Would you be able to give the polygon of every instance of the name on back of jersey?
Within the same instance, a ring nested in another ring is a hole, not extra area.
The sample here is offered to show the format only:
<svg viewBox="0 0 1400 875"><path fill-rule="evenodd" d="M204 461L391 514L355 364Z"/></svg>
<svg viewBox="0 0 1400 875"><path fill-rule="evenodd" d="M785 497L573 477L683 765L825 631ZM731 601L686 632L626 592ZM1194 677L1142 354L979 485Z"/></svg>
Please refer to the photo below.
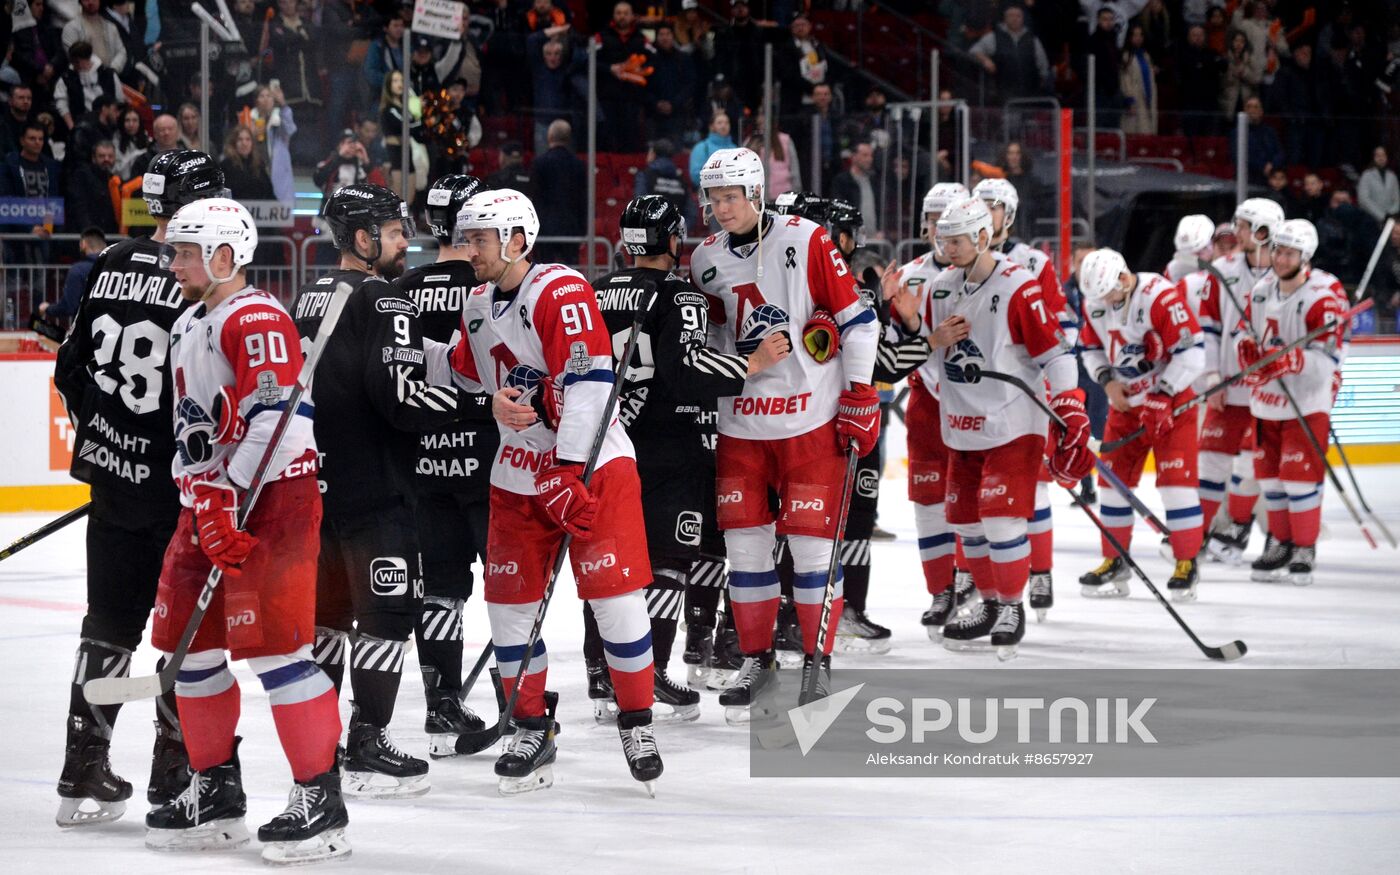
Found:
<svg viewBox="0 0 1400 875"><path fill-rule="evenodd" d="M153 274L125 271L103 271L98 277L89 293L90 299L99 300L129 301L135 303L179 309L183 304L178 285L172 282L173 276L166 274Z"/></svg>

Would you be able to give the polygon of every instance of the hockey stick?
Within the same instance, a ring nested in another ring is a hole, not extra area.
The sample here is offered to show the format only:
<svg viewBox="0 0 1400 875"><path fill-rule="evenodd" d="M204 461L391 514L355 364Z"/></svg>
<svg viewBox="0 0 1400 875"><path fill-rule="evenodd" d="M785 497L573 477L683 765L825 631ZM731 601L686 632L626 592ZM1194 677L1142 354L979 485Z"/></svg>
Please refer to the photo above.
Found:
<svg viewBox="0 0 1400 875"><path fill-rule="evenodd" d="M846 451L846 467L838 509L837 527L832 546L832 553L827 572L821 613L817 629L818 633L813 658L813 664L806 683L803 699L809 702L815 697L823 658L834 599L835 583L840 566L840 548L844 536L853 486L859 461L859 457L854 440Z"/></svg>
<svg viewBox="0 0 1400 875"><path fill-rule="evenodd" d="M1325 449L1314 435L1300 406L1282 376L1271 382L1276 384L1288 401L1301 430L1319 460L1334 488L1370 546L1377 550L1379 546L1326 457ZM1232 303L1242 315L1246 312L1225 279L1211 263L1198 258L1198 266L1212 276L1230 298ZM1257 341L1258 337L1251 321L1241 319L1251 338Z"/></svg>
<svg viewBox="0 0 1400 875"><path fill-rule="evenodd" d="M91 509L91 501L64 514L56 519L17 539L0 551L0 560L4 560L81 518L85 517Z"/></svg>
<svg viewBox="0 0 1400 875"><path fill-rule="evenodd" d="M1396 221L1390 217L1384 225L1367 266L1355 291L1355 298L1360 300L1363 296L1394 226Z"/></svg>
<svg viewBox="0 0 1400 875"><path fill-rule="evenodd" d="M493 650L492 641L488 640L481 653L461 686L458 696L459 701L465 701L469 693L482 672Z"/></svg>
<svg viewBox="0 0 1400 875"><path fill-rule="evenodd" d="M211 570L174 652L157 674L134 677L101 677L88 680L84 686L84 696L93 705L110 705L159 696L173 688L177 675L222 578L222 571L216 564ZM314 344L304 361L269 441L257 466L236 516L236 527L242 531L266 483L272 465L309 384L352 290L348 283L342 282L336 286L314 340Z"/></svg>
<svg viewBox="0 0 1400 875"><path fill-rule="evenodd" d="M502 737L510 724L535 647L540 637L545 616L573 540L572 534L565 532L560 541L553 563L517 672L511 693L506 702L495 725L482 730L462 733L454 746L459 754L474 754L486 749ZM586 462L582 481L585 488L591 483L628 367L637 347L641 324L650 307L652 298L648 297L640 303L634 314L628 340L613 374L614 380Z"/></svg>
<svg viewBox="0 0 1400 875"><path fill-rule="evenodd" d="M1292 343L1274 350L1250 366L1211 387L1175 409L1173 415L1178 416L1204 403L1211 397L1225 391L1232 386L1295 349L1305 345L1325 333L1336 328L1338 324L1372 308L1375 302L1367 299L1348 310L1340 319L1322 325ZM1098 452L1106 453L1132 442L1144 434L1146 430L1141 427L1126 435L1101 445Z"/></svg>

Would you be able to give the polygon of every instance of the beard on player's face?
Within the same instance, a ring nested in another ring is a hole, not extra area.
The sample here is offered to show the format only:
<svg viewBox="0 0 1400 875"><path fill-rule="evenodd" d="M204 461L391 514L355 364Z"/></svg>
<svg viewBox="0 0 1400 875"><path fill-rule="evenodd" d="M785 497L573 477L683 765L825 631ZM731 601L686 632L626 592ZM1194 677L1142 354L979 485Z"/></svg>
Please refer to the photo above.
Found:
<svg viewBox="0 0 1400 875"><path fill-rule="evenodd" d="M406 268L406 252L401 252L393 255L384 252L376 263L376 267L380 275L384 278L392 280L397 279L402 276Z"/></svg>

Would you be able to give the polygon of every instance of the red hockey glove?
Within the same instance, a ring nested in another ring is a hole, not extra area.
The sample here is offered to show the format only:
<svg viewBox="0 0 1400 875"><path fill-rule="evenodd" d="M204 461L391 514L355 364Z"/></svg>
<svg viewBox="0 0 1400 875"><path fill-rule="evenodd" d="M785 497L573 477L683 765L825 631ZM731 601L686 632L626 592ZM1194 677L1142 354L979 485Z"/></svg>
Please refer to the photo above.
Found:
<svg viewBox="0 0 1400 875"><path fill-rule="evenodd" d="M839 446L843 453L854 440L858 457L865 457L875 446L879 435L880 419L880 406L878 393L873 386L866 384L857 384L841 392L839 398L836 425Z"/></svg>
<svg viewBox="0 0 1400 875"><path fill-rule="evenodd" d="M563 402L563 393L562 386L552 379L545 378L540 381L538 388L530 394L529 404L535 411L540 420L552 431L557 431L562 414Z"/></svg>
<svg viewBox="0 0 1400 875"><path fill-rule="evenodd" d="M1156 363L1165 359L1167 353L1166 346L1160 334L1155 331L1150 330L1145 333L1143 340L1144 351L1143 356L1144 361Z"/></svg>
<svg viewBox="0 0 1400 875"><path fill-rule="evenodd" d="M213 564L232 577L240 573L238 567L247 557L258 542L257 538L235 527L239 500L233 486L201 481L193 486L193 506L200 547Z"/></svg>
<svg viewBox="0 0 1400 875"><path fill-rule="evenodd" d="M550 468L540 472L535 479L537 494L546 511L555 524L580 541L588 540L592 535L592 526L596 515L597 499L591 495L582 481L584 466L575 462Z"/></svg>
<svg viewBox="0 0 1400 875"><path fill-rule="evenodd" d="M1147 395L1141 409L1140 418L1141 423L1149 438L1153 440L1163 438L1171 432L1174 418L1173 413L1172 398L1160 392L1152 392Z"/></svg>
<svg viewBox="0 0 1400 875"><path fill-rule="evenodd" d="M834 319L828 312L817 310L804 326L802 332L802 340L804 348L815 361L823 364L835 358L839 350L840 340L839 328Z"/></svg>
<svg viewBox="0 0 1400 875"><path fill-rule="evenodd" d="M1088 447L1090 435L1090 422L1085 408L1083 390L1074 389L1058 395L1051 399L1051 408L1063 423L1052 422L1052 431L1055 447L1048 464L1049 472L1063 485L1074 486L1093 470L1094 458Z"/></svg>
<svg viewBox="0 0 1400 875"><path fill-rule="evenodd" d="M1255 341L1249 337L1242 337L1238 343L1236 350L1237 360L1242 370L1246 370L1254 365L1262 356ZM1252 381L1252 374L1245 380Z"/></svg>
<svg viewBox="0 0 1400 875"><path fill-rule="evenodd" d="M1304 365L1304 355L1302 349L1294 348L1258 370L1245 379L1252 385L1261 386L1286 375L1300 373Z"/></svg>

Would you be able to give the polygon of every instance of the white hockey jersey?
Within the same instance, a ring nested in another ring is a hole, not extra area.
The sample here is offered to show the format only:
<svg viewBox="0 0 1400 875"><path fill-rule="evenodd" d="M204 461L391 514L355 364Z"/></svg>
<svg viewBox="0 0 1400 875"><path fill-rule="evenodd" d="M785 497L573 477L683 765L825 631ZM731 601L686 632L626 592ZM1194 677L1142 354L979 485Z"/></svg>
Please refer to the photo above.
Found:
<svg viewBox="0 0 1400 875"><path fill-rule="evenodd" d="M175 322L170 339L174 383L173 412L176 446L171 470L184 506L192 507L195 482L210 481L248 488L304 363L298 330L283 305L272 295L249 287L225 299L209 311L201 303L184 311ZM302 396L278 452L269 467L266 482L314 474L318 467L310 391Z"/></svg>
<svg viewBox="0 0 1400 875"><path fill-rule="evenodd" d="M1346 295L1338 278L1324 271L1309 268L1305 282L1292 293L1284 294L1278 276L1271 272L1254 287L1246 307L1248 319L1258 338L1259 351L1264 354L1297 340L1317 328L1332 322L1338 323L1336 329L1325 332L1303 347L1304 363L1302 372L1280 378L1296 400L1304 415L1330 411L1334 398L1334 378L1341 365L1341 347L1346 329ZM1268 420L1293 420L1295 413L1285 394L1275 381L1252 389L1249 407L1256 418Z"/></svg>
<svg viewBox="0 0 1400 875"><path fill-rule="evenodd" d="M772 331L787 330L794 346L789 358L747 379L742 395L719 399L719 433L755 441L797 437L834 419L839 395L851 383L870 384L880 332L876 314L861 298L854 277L824 228L806 219L765 214L763 231L755 241L735 246L726 231L707 238L691 255L691 281L711 300L711 322L719 329L712 334L720 351L748 355ZM816 310L829 312L841 330L840 350L836 360L821 365L801 348L801 331Z"/></svg>
<svg viewBox="0 0 1400 875"><path fill-rule="evenodd" d="M1035 276L1041 285L1043 298L1056 315L1061 331L1072 347L1077 342L1079 323L1070 309L1052 260L1048 254L1023 242L1016 241L1003 251L1010 262L1022 266Z"/></svg>
<svg viewBox="0 0 1400 875"><path fill-rule="evenodd" d="M1106 369L1111 370L1114 379L1124 384L1131 405L1140 406L1149 392L1162 388L1173 396L1187 389L1201 372L1204 362L1204 342L1201 327L1186 301L1182 287L1157 274L1138 272L1136 286L1130 296L1114 308L1102 302L1087 309L1081 336L1085 369L1096 379ZM1165 352L1164 358L1156 361L1145 360L1147 332L1155 332L1161 339Z"/></svg>
<svg viewBox="0 0 1400 875"><path fill-rule="evenodd" d="M1272 272L1267 268L1252 268L1244 252L1238 252L1232 255L1218 258L1212 264L1226 280L1229 289L1220 289L1218 282L1202 287L1198 312L1200 323L1205 336L1205 372L1218 372L1222 380L1237 374L1240 369L1234 349L1242 332L1240 325L1243 313L1239 308L1247 306L1246 298L1259 280ZM1250 402L1250 388L1240 382L1225 390L1226 404L1232 406L1248 406Z"/></svg>
<svg viewBox="0 0 1400 875"><path fill-rule="evenodd" d="M501 443L492 468L491 485L514 493L535 496L534 476L560 459L583 463L588 458L614 380L612 344L592 287L582 275L560 264L532 264L514 296L502 297L494 283L478 286L467 296L458 340L450 359L456 383L469 391L493 393L507 386L525 390L516 403L529 404L535 393L551 393L563 402L556 431L541 420L520 433L500 426ZM634 458L633 447L613 409L598 461L598 468L617 457Z"/></svg>
<svg viewBox="0 0 1400 875"><path fill-rule="evenodd" d="M1053 395L1075 387L1077 372L1070 345L1060 331L1055 309L1044 300L1041 284L1033 274L994 252L995 266L986 280L977 284L966 283L964 270L952 266L940 272L930 285L922 329L927 334L952 315L963 315L972 326L968 337L952 346L934 350L932 359L941 370L940 403L943 416L942 435L946 445L957 450L983 450L1001 446L1025 435L1046 436L1049 417L1017 387L995 380L968 381L969 367L984 371L991 370L1015 376L1034 388L1041 388L1048 377Z"/></svg>

